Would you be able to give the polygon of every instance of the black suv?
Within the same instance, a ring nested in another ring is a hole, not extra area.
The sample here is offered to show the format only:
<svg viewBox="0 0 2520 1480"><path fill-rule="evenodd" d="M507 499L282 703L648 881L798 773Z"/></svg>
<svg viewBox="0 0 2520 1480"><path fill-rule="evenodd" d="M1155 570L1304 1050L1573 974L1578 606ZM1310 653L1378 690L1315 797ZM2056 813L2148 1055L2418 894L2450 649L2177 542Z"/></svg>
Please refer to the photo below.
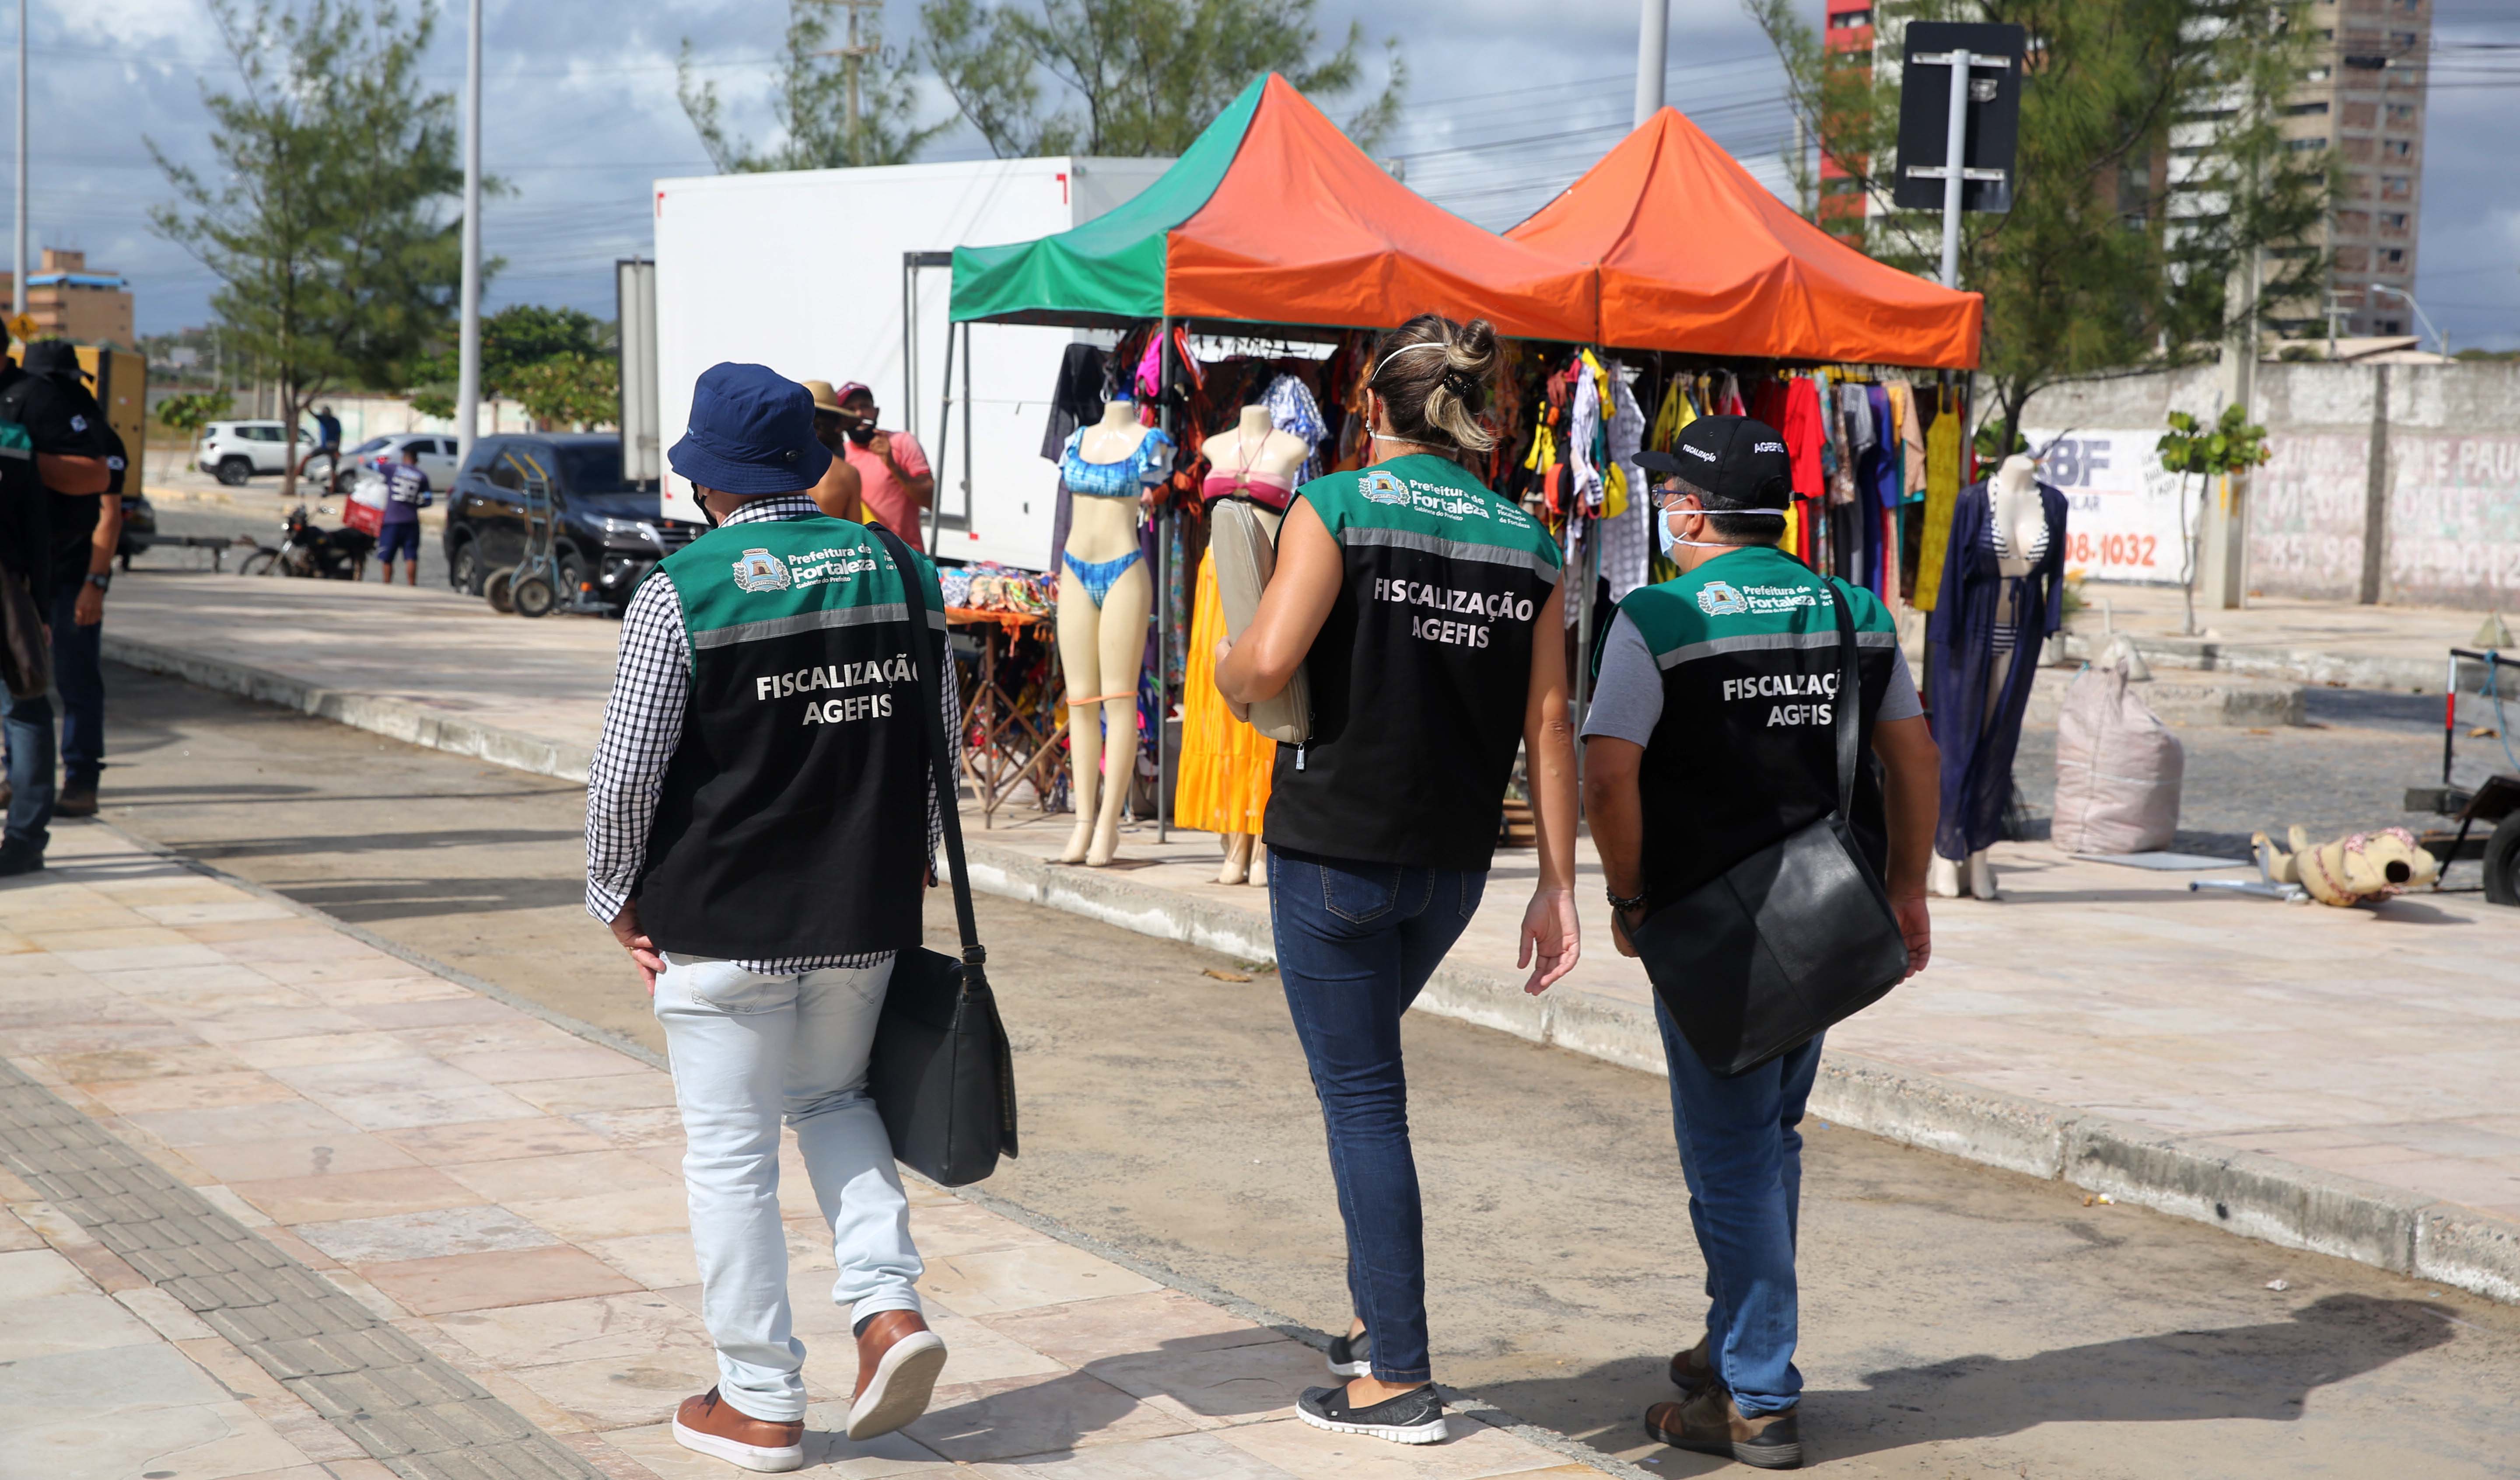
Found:
<svg viewBox="0 0 2520 1480"><path fill-rule="evenodd" d="M516 565L526 555L528 495L538 506L547 495L556 512L555 551L562 593L591 580L599 597L620 609L653 563L697 535L698 527L662 518L658 492L638 490L622 478L619 438L612 434L531 433L478 437L448 497L443 548L453 588L478 597L490 573Z"/></svg>

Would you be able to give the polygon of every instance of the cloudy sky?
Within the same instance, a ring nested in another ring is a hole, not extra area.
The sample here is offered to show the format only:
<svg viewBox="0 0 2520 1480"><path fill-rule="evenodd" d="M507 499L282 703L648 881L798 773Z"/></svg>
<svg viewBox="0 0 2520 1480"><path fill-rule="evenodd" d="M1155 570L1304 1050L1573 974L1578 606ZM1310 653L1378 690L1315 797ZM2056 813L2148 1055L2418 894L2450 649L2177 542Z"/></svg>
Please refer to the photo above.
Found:
<svg viewBox="0 0 2520 1480"><path fill-rule="evenodd" d="M486 249L508 260L488 301L568 303L610 316L612 259L647 249L646 182L709 167L675 99L674 54L686 36L743 122L762 127L761 98L785 23L786 0L692 0L668 8L589 0L486 0L485 166L516 186L484 210ZM1412 75L1404 120L1376 154L1404 158L1408 182L1440 203L1492 228L1518 220L1623 134L1632 107L1638 4L1629 0L1323 0L1326 35L1362 15L1372 36L1399 35ZM147 208L167 195L145 140L187 161L208 162L200 88L230 76L202 0L32 0L32 219L35 244L86 248L90 263L131 278L143 334L202 323L210 285L200 266L148 230ZM2456 346L2520 347L2520 188L2504 152L2520 116L2520 4L2510 0L2436 0L2438 59L2428 120L2417 296ZM1669 98L1774 185L1792 131L1773 55L1734 0L1672 0ZM461 6L435 44L429 73L445 88L461 86ZM986 152L968 134L941 141L931 157L968 157ZM908 30L916 0L889 0L896 29Z"/></svg>

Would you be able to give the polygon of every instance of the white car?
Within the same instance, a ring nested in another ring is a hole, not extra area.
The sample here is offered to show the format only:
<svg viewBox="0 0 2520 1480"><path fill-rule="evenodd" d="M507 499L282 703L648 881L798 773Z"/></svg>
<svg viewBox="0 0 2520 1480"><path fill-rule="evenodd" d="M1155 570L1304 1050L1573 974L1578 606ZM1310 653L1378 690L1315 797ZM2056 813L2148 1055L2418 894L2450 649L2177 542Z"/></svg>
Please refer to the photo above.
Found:
<svg viewBox="0 0 2520 1480"><path fill-rule="evenodd" d="M417 465L428 479L431 489L441 493L451 488L457 469L457 440L454 436L426 433L398 433L372 437L342 454L343 464L365 466L382 457L398 460L407 446L418 452Z"/></svg>
<svg viewBox="0 0 2520 1480"><path fill-rule="evenodd" d="M219 482L232 486L243 485L254 474L283 472L290 456L283 424L273 421L218 421L205 427L198 444L197 463L201 470L215 476ZM296 456L301 458L314 447L312 432L300 428L296 438Z"/></svg>

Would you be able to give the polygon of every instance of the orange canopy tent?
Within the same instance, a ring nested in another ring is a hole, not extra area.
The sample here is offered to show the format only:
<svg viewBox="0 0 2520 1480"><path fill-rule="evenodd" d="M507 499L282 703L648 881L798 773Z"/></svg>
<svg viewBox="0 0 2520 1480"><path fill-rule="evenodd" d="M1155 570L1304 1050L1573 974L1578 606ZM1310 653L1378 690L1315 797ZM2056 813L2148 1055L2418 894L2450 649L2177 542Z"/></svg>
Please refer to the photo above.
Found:
<svg viewBox="0 0 2520 1480"><path fill-rule="evenodd" d="M1488 318L1508 336L1579 341L1590 337L1596 321L1593 267L1503 240L1425 202L1373 162L1290 83L1274 73L1255 81L1142 194L1090 223L1029 243L954 250L954 320L1052 324L1113 324L1156 318L1385 330L1423 310Z"/></svg>
<svg viewBox="0 0 2520 1480"><path fill-rule="evenodd" d="M1585 337L1606 346L1795 360L1967 369L1977 366L1984 301L1978 294L1948 290L1865 255L1808 222L1757 182L1739 163L1675 109L1665 108L1633 132L1563 193L1505 236L1570 264L1598 265L1598 329Z"/></svg>

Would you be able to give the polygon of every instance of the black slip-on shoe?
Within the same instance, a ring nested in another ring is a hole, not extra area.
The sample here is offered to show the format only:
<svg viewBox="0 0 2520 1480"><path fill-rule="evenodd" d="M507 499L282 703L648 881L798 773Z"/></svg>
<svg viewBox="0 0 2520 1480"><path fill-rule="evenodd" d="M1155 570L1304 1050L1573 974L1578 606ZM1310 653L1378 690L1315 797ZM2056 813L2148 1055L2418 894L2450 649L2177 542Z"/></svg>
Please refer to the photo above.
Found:
<svg viewBox="0 0 2520 1480"><path fill-rule="evenodd" d="M1371 1375L1371 1331L1352 1336L1338 1336L1331 1340L1328 1355L1328 1368L1330 1373L1344 1377Z"/></svg>
<svg viewBox="0 0 2520 1480"><path fill-rule="evenodd" d="M1710 1387L1684 1403L1654 1404L1644 1415L1644 1428L1650 1438L1671 1447L1729 1458L1754 1467L1773 1469L1800 1468L1802 1461L1796 1409L1744 1418L1723 1387Z"/></svg>
<svg viewBox="0 0 2520 1480"><path fill-rule="evenodd" d="M39 872L44 868L44 855L41 849L17 839L12 839L0 844L0 876L9 876Z"/></svg>
<svg viewBox="0 0 2520 1480"><path fill-rule="evenodd" d="M1364 1409L1350 1407L1344 1386L1306 1389L1297 1406L1298 1416L1311 1426L1333 1432L1359 1434L1397 1443L1417 1445L1439 1443L1447 1437L1445 1409L1431 1382Z"/></svg>

